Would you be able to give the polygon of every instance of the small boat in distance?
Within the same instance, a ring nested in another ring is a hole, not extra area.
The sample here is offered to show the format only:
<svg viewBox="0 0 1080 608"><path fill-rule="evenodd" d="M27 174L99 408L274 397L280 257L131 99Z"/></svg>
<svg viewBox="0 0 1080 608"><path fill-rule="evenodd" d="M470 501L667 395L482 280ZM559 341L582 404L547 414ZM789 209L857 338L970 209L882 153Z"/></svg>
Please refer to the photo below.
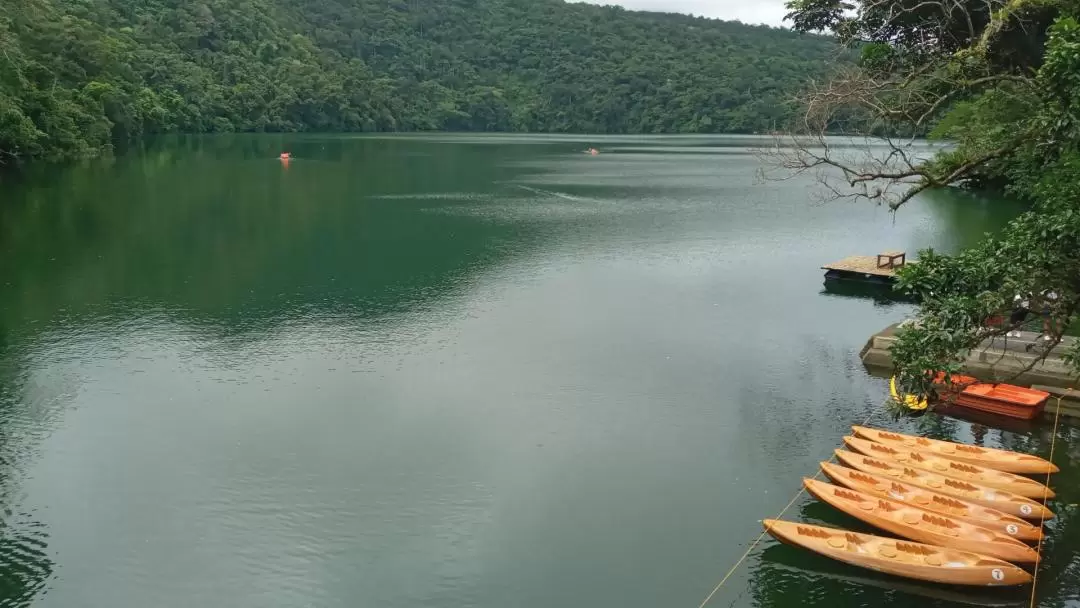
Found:
<svg viewBox="0 0 1080 608"><path fill-rule="evenodd" d="M1038 552L1019 540L983 527L888 499L879 498L857 491L808 478L802 480L808 492L820 500L849 515L890 533L920 542L977 553L1017 563L1035 563L1038 559Z"/></svg>
<svg viewBox="0 0 1080 608"><path fill-rule="evenodd" d="M1060 468L1048 461L1037 456L999 449L981 447L913 436L861 426L853 426L852 430L857 437L898 448L907 448L933 453L949 459L964 462L1011 473L1022 474L1045 474L1059 472Z"/></svg>
<svg viewBox="0 0 1080 608"><path fill-rule="evenodd" d="M890 446L846 435L843 439L846 446L857 452L870 456L887 459L901 463L906 466L936 473L988 487L1006 491L1025 497L1044 500L1055 497L1053 490L1041 483L1026 477L953 460L933 454L908 448L895 448Z"/></svg>
<svg viewBox="0 0 1080 608"><path fill-rule="evenodd" d="M763 520L764 530L781 542L807 549L824 556L852 565L902 577L944 584L982 586L1014 586L1032 583L1032 576L1017 566L1002 560L971 552L818 526L770 519Z"/></svg>

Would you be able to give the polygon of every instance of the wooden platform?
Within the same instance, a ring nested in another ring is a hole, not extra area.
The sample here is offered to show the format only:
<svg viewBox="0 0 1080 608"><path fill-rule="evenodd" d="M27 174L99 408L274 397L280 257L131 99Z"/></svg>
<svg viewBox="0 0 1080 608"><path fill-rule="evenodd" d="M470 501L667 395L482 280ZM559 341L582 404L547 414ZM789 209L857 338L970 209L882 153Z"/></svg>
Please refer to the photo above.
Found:
<svg viewBox="0 0 1080 608"><path fill-rule="evenodd" d="M837 274L836 278L874 278L889 281L896 279L896 267L884 266L878 266L878 256L851 256L825 266L821 269Z"/></svg>

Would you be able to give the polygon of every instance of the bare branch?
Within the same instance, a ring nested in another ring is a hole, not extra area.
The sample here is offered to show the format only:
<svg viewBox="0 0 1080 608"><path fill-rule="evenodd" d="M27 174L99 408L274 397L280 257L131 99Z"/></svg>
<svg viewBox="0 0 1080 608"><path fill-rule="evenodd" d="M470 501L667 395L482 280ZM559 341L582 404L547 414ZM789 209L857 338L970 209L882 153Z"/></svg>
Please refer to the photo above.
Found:
<svg viewBox="0 0 1080 608"><path fill-rule="evenodd" d="M813 83L799 100L804 110L794 134L777 140L764 160L792 175L814 172L826 200L847 199L865 199L895 210L926 189L949 186L968 179L986 164L1011 152L1016 144L1010 144L952 166L935 165L928 162L926 146L916 145L916 139L950 103L993 87L1019 88L1034 93L1033 79L1014 73L977 73L974 68L959 71L944 60L933 60L901 72L875 72L860 68L842 68L826 84ZM826 136L846 135L864 138L861 146ZM901 130L907 133L900 141L887 134ZM919 4L949 7L937 1Z"/></svg>

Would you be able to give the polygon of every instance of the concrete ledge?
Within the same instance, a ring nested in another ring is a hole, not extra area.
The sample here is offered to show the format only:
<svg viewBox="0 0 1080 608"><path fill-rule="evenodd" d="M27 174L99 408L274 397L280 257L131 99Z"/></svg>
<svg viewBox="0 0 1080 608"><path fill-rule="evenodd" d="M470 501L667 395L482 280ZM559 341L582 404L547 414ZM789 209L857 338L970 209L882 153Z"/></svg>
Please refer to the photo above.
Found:
<svg viewBox="0 0 1080 608"><path fill-rule="evenodd" d="M1049 392L1051 396L1047 404L1044 414L1048 416L1053 417L1059 407L1061 411L1061 416L1073 418L1080 418L1080 390L1076 389L1064 389L1059 387L1044 385L1033 385L1032 388Z"/></svg>
<svg viewBox="0 0 1080 608"><path fill-rule="evenodd" d="M1080 389L1079 379L1072 374L1071 368L1061 356L1076 343L1076 338L1066 337L1062 343L1052 350L1047 358L1020 376L1015 375L1040 356L1043 345L1039 335L1032 332L1023 332L1019 338L997 338L970 352L965 362L964 372L986 382L1008 382L1020 385L1040 385L1064 389L1073 388ZM871 337L860 354L863 364L872 371L888 370L891 375L893 364L889 350L897 338L898 324L894 324Z"/></svg>

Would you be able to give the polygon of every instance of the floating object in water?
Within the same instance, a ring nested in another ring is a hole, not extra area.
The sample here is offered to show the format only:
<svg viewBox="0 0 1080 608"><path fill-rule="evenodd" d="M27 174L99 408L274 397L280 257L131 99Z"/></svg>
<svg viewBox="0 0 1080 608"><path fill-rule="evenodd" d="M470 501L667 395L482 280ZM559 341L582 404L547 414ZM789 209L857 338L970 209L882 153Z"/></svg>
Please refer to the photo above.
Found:
<svg viewBox="0 0 1080 608"><path fill-rule="evenodd" d="M926 452L904 448L898 448L846 435L843 440L846 445L855 451L863 454L892 460L913 468L929 471L988 487L1006 491L1025 497L1044 500L1054 497L1055 493L1045 485L1034 480L1014 474L960 462Z"/></svg>
<svg viewBox="0 0 1080 608"><path fill-rule="evenodd" d="M954 403L959 406L1024 420L1033 420L1041 414L1046 405L1049 394L1011 385L977 384L964 389Z"/></svg>
<svg viewBox="0 0 1080 608"><path fill-rule="evenodd" d="M928 405L928 400L924 397L920 398L914 395L906 394L901 397L898 391L895 376L890 379L890 394L894 401L901 403L908 409L914 411L923 411L927 409Z"/></svg>
<svg viewBox="0 0 1080 608"><path fill-rule="evenodd" d="M1005 592L999 587L978 588L973 586L937 585L914 579L907 579L896 576L880 576L875 571L852 572L848 564L829 559L818 559L808 560L802 551L789 551L790 544L781 542L765 548L760 553L763 568L759 572L767 576L793 574L803 581L808 574L814 576L815 584L836 583L846 586L855 585L864 588L868 587L911 596L916 600L930 600L949 605L958 604L988 608L1021 608L1014 593Z"/></svg>
<svg viewBox="0 0 1080 608"><path fill-rule="evenodd" d="M901 251L886 251L874 256L851 256L821 267L826 271L825 277L826 281L839 280L847 280L864 281L891 284L897 279L897 270L914 261L909 262L906 258L906 253Z"/></svg>
<svg viewBox="0 0 1080 608"><path fill-rule="evenodd" d="M1005 472L1021 474L1045 474L1059 472L1059 467L1048 461L1037 456L999 449L987 448L918 437L860 426L852 426L853 431L858 437L897 448L905 448L928 452L953 460L969 463Z"/></svg>
<svg viewBox="0 0 1080 608"><path fill-rule="evenodd" d="M851 469L827 462L821 462L821 470L837 484L875 496L890 499L960 520L1004 534L1022 541L1036 542L1043 538L1042 529L1024 520L997 510L919 487L883 476Z"/></svg>
<svg viewBox="0 0 1080 608"><path fill-rule="evenodd" d="M291 153L287 152L284 152L279 155L280 160L284 162L288 162L291 158Z"/></svg>
<svg viewBox="0 0 1080 608"><path fill-rule="evenodd" d="M837 449L834 455L840 463L860 471L877 474L947 495L953 496L1015 516L1030 520L1044 521L1054 518L1054 513L1043 505L1035 501L1025 497L938 474L905 466L898 462Z"/></svg>
<svg viewBox="0 0 1080 608"><path fill-rule="evenodd" d="M1041 414L1050 396L1049 392L1002 383L983 383L972 377L956 375L951 376L952 384L945 384L945 373L938 373L934 381L940 391L949 395L956 406L1026 420L1032 420Z"/></svg>
<svg viewBox="0 0 1080 608"><path fill-rule="evenodd" d="M590 155L595 156L599 154L598 150L594 148L588 148L585 152L585 153Z"/></svg>
<svg viewBox="0 0 1080 608"><path fill-rule="evenodd" d="M991 557L970 552L830 528L769 519L762 521L765 530L780 541L807 549L824 556L856 566L898 576L945 584L983 586L1006 586L1023 585L1032 582L1032 576L1013 564Z"/></svg>
<svg viewBox="0 0 1080 608"><path fill-rule="evenodd" d="M1016 539L989 529L892 500L874 497L861 492L806 478L803 483L809 493L845 513L893 534L921 542L968 551L1013 562L1024 563L1035 563L1038 559L1038 554L1033 548Z"/></svg>

